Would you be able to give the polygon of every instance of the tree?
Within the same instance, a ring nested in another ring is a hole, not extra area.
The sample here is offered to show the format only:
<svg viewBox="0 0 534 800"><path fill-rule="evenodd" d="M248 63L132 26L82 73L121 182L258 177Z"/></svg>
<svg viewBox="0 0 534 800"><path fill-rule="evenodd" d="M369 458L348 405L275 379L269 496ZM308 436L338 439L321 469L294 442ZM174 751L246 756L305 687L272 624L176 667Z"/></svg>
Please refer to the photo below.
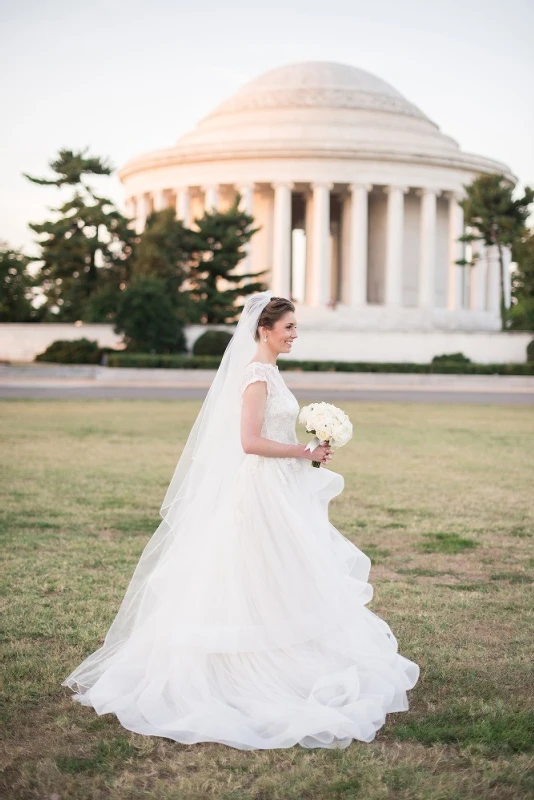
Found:
<svg viewBox="0 0 534 800"><path fill-rule="evenodd" d="M196 305L199 319L204 323L223 323L235 321L242 309L243 305L235 305L238 299L256 291L263 291L267 288L265 283L255 280L266 272L240 274L233 272L246 255L245 247L258 229L253 227L254 219L239 208L240 199L238 195L233 205L225 212L207 211L202 218L197 219L196 246L192 254L188 281L191 298Z"/></svg>
<svg viewBox="0 0 534 800"><path fill-rule="evenodd" d="M517 263L516 269L513 274L512 285L512 305L509 311L510 327L515 329L528 330L534 330L534 231L530 230L527 235L514 245L512 251L513 260Z"/></svg>
<svg viewBox="0 0 534 800"><path fill-rule="evenodd" d="M464 212L464 222L472 231L460 237L460 241L469 242L480 240L488 247L496 246L498 252L500 272L500 306L502 327L504 328L507 314L505 303L504 247L512 247L520 241L526 229L526 221L530 213L529 208L534 200L534 190L526 186L523 196L514 199L515 186L502 174L479 174L470 185L463 185L467 196L458 202ZM479 256L477 254L471 260L461 259L457 263L463 266L473 266Z"/></svg>
<svg viewBox="0 0 534 800"><path fill-rule="evenodd" d="M70 199L54 211L60 215L56 220L30 225L31 229L44 238L40 240L41 254L32 260L42 262L37 278L46 297L46 307L56 313L59 319L70 321L80 319L90 321L105 321L111 318L120 288L128 282L135 234L129 227L129 222L114 206L111 200L97 195L86 183L87 176L109 176L113 168L101 158L87 155L87 149L80 151L60 150L57 158L49 163L56 177L52 179L40 178L24 175L31 181L40 185L55 186L59 188L72 187L75 191Z"/></svg>
<svg viewBox="0 0 534 800"><path fill-rule="evenodd" d="M24 322L39 321L43 316L43 309L33 306L34 288L35 284L34 279L27 269L31 259L18 250L9 248L6 242L0 240L0 322Z"/></svg>
<svg viewBox="0 0 534 800"><path fill-rule="evenodd" d="M165 291L175 307L178 318L185 324L189 322L199 322L197 307L183 286L188 276L192 259L198 245L198 238L196 233L186 227L182 221L176 219L174 209L168 208L149 215L135 251L132 267L132 275L134 279L140 277L150 277L161 281Z"/></svg>
<svg viewBox="0 0 534 800"><path fill-rule="evenodd" d="M135 279L129 287L121 293L117 309L115 324L115 332L123 334L128 350L137 352L174 353L186 351L186 344L182 325L176 314L176 309L160 279L151 277L140 277Z"/></svg>

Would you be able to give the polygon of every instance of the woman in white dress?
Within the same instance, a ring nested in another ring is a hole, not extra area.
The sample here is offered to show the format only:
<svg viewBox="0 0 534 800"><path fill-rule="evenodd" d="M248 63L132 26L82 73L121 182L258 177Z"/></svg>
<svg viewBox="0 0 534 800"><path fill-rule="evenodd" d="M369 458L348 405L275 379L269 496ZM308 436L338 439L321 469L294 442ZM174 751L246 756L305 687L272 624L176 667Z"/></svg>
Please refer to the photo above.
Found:
<svg viewBox="0 0 534 800"><path fill-rule="evenodd" d="M114 713L124 728L141 734L165 737L182 743L217 742L243 750L301 747L345 748L354 740L371 742L389 713L408 710L407 692L419 679L419 666L398 653L398 643L387 623L365 606L374 594L368 582L371 560L328 521L328 502L343 490L344 478L325 466L333 456L328 445L309 452L294 431L300 407L275 364L278 354L289 352L297 335L294 305L265 291L249 297L179 460L161 509L162 522L144 549L120 607L100 649L90 655L61 683L75 691L72 698L101 714ZM322 461L322 468L312 468L311 460Z"/></svg>

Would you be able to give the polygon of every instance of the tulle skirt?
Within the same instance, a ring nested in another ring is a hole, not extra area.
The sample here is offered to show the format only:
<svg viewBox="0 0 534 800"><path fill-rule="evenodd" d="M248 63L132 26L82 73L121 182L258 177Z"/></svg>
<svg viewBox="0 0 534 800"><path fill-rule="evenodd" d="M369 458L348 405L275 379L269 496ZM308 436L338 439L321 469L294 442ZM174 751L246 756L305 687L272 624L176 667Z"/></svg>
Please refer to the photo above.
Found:
<svg viewBox="0 0 534 800"><path fill-rule="evenodd" d="M144 598L128 638L118 646L92 654L62 683L75 691L73 699L101 714L114 713L124 728L140 734L165 737L183 743L216 742L243 750L301 747L346 748L353 739L371 743L389 713L408 710L407 692L419 680L419 665L399 654L397 640L386 622L365 606L374 594L368 580L372 561L329 522L328 503L343 490L344 478L326 467L313 468L310 461L246 456L229 491L206 508L199 502L190 509L190 525L182 518L181 529L146 584Z"/></svg>

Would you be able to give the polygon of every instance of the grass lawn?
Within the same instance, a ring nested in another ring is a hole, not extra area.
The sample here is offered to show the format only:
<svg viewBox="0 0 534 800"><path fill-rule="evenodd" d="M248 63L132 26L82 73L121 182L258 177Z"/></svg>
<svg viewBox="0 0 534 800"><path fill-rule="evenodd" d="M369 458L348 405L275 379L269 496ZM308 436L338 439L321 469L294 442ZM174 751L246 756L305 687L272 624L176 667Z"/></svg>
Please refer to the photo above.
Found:
<svg viewBox="0 0 534 800"><path fill-rule="evenodd" d="M410 711L390 715L373 743L354 742L343 751L292 749L244 752L217 744L181 745L166 739L130 734L112 714L100 716L71 700L71 691L59 685L69 672L100 645L118 607L143 547L159 523L159 507L199 402L139 401L8 401L0 403L0 427L3 447L0 516L5 548L4 722L7 733L3 770L4 797L56 800L115 798L262 800L379 800L393 798L432 800L523 798L534 792L532 634L534 419L529 407L341 403L354 422L355 440L335 455L331 467L345 475L345 492L331 503L330 520L371 558L374 595L369 607L388 622L399 641L399 652L421 665L421 680L409 694Z"/></svg>

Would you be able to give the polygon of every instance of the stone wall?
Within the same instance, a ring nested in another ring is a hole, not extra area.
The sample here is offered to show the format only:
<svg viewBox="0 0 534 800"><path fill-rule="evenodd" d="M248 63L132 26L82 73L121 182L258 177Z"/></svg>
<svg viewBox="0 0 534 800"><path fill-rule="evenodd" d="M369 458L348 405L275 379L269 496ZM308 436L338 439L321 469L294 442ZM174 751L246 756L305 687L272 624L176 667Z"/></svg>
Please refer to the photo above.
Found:
<svg viewBox="0 0 534 800"><path fill-rule="evenodd" d="M292 358L306 360L325 360L383 362L404 362L429 363L435 355L460 352L476 363L522 363L526 361L526 346L534 337L533 333L511 332L454 332L432 331L423 332L409 331L382 331L378 332L364 331L302 330L293 347Z"/></svg>
<svg viewBox="0 0 534 800"><path fill-rule="evenodd" d="M0 328L0 361L19 361L26 362L33 361L36 355L41 353L53 342L57 340L75 340L83 338L97 341L102 346L115 348L120 347L121 337L113 332L113 326L108 324L86 324L78 325L74 323L37 323L33 324L15 323L1 323Z"/></svg>
<svg viewBox="0 0 534 800"><path fill-rule="evenodd" d="M309 360L376 361L427 363L436 355L460 351L476 363L497 363L502 362L521 363L526 361L526 346L534 337L534 333L511 332L381 331L333 330L308 327L299 331L299 336L293 347L291 358ZM30 324L2 323L0 327L0 360L14 362L32 362L36 354L43 352L49 344L56 340L75 340L83 337L97 341L101 346L120 347L120 337L114 333L112 325L72 324ZM232 326L208 326L194 325L188 327L185 332L189 349L206 327L233 330Z"/></svg>

